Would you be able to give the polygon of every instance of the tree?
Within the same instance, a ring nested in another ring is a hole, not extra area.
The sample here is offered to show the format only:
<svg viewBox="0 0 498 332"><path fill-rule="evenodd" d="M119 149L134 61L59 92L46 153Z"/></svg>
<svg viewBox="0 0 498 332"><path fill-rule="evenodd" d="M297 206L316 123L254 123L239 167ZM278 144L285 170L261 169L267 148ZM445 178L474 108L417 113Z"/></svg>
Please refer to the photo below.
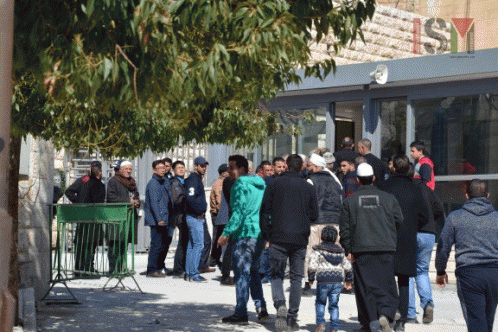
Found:
<svg viewBox="0 0 498 332"><path fill-rule="evenodd" d="M15 5L14 74L15 95L13 99L11 154L11 214L17 223L17 185L19 161L20 138L28 133L54 141L54 147L99 149L106 156L136 157L148 149L157 152L167 151L176 145L180 137L186 142L230 143L239 146L259 144L277 129L275 117L261 106L265 100L271 99L288 84L301 81L296 69L305 69L305 74L323 78L336 67L333 58L310 66L310 44L331 33L335 36L335 50L358 37L363 37L360 30L362 23L373 15L375 0L223 0L51 0L16 0ZM13 237L17 240L17 227L14 223ZM315 38L310 31L313 26L317 31Z"/></svg>
<svg viewBox="0 0 498 332"><path fill-rule="evenodd" d="M249 1L193 0L163 1L157 0L89 0L85 3L71 0L39 1L16 0L15 80L28 73L32 75L41 93L49 92L44 107L30 109L38 123L29 122L24 131L34 133L53 140L56 147L73 148L83 146L109 154L133 157L149 148L155 151L164 151L176 145L180 135L185 143L191 141L250 145L259 143L276 129L274 117L257 107L259 101L271 99L288 84L300 82L295 69L304 68L307 75L326 76L335 66L333 59L311 66L309 45L331 32L336 38L335 49L361 35L360 26L374 11L374 0L334 2L330 0ZM313 26L318 31L315 39L309 31Z"/></svg>

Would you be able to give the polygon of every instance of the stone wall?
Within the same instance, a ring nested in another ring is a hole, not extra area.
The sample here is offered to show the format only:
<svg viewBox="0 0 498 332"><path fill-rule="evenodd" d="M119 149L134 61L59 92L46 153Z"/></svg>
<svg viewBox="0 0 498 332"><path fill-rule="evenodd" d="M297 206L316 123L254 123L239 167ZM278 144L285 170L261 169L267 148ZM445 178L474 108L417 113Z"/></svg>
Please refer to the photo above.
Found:
<svg viewBox="0 0 498 332"><path fill-rule="evenodd" d="M365 43L359 38L355 41L342 49L336 54L333 48L334 36L329 36L325 37L317 44L316 42L311 45L312 63L322 61L333 57L338 65L368 62L373 62L428 55L429 53L425 51L423 44L427 42L435 46L439 45L439 41L428 36L422 28L428 18L423 16L384 5L377 5L375 13L371 21L364 23L362 28L365 39ZM421 45L419 54L414 54L414 19L419 18L422 26L420 38ZM439 29L434 25L433 30L444 35L449 39L449 31Z"/></svg>
<svg viewBox="0 0 498 332"><path fill-rule="evenodd" d="M53 195L54 154L52 144L43 140L33 139L30 148L29 180L19 182L19 257L21 281L20 288L34 287L36 299L40 299L48 289L51 270L50 263L50 211Z"/></svg>

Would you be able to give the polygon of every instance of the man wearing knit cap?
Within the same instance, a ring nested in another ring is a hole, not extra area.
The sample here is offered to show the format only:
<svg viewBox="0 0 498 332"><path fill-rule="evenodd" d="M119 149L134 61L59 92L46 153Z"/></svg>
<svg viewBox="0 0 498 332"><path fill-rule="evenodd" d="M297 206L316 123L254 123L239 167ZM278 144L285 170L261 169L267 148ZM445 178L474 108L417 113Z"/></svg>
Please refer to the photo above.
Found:
<svg viewBox="0 0 498 332"><path fill-rule="evenodd" d="M322 229L328 225L333 225L338 226L342 209L343 197L342 187L336 176L326 168L325 159L317 154L313 153L308 160L308 169L310 173L307 181L312 184L316 192L318 207L318 218L315 222L311 224L310 233L305 264L305 277L308 276L308 280L305 284L303 291L303 295L311 295L311 286L314 281L314 276L308 274L308 267L310 256L312 252L313 246L320 244L321 234Z"/></svg>
<svg viewBox="0 0 498 332"><path fill-rule="evenodd" d="M353 265L355 294L359 321L364 331L392 331L390 324L394 319L399 300L396 286L394 270L394 260L397 242L397 228L403 221L403 214L400 206L395 196L380 190L373 185L374 177L373 167L366 163L361 163L357 169L357 175L361 188L345 199L340 219L340 242Z"/></svg>

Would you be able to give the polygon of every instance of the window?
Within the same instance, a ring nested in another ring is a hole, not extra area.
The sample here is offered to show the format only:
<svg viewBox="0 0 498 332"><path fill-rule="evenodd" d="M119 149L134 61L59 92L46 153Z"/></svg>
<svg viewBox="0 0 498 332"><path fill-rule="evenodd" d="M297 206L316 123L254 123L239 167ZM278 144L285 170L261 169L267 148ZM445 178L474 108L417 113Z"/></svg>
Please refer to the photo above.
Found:
<svg viewBox="0 0 498 332"><path fill-rule="evenodd" d="M498 95L486 94L477 94L475 95L417 100L412 102L415 119L415 138L424 142L435 165L435 175L449 175L498 174L498 160L496 152L498 151Z"/></svg>
<svg viewBox="0 0 498 332"><path fill-rule="evenodd" d="M399 154L405 154L406 144L406 119L407 101L403 99L404 100L384 100L379 103L381 123L381 159L385 160L389 159L392 155Z"/></svg>

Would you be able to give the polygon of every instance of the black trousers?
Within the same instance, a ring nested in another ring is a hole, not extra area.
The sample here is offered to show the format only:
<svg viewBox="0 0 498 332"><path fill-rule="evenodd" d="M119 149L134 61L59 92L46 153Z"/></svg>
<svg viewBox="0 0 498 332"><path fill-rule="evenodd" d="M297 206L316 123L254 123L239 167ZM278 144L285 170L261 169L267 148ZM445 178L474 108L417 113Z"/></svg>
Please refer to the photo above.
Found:
<svg viewBox="0 0 498 332"><path fill-rule="evenodd" d="M355 294L359 321L363 327L369 327L370 322L378 320L379 316L383 315L392 321L398 306L398 298L394 270L394 253L378 252L373 252L369 253L354 254L355 260L353 264Z"/></svg>
<svg viewBox="0 0 498 332"><path fill-rule="evenodd" d="M213 238L211 252L211 257L214 262L215 262L217 266L221 266L222 247L219 247L217 243L225 227L225 225L213 225Z"/></svg>
<svg viewBox="0 0 498 332"><path fill-rule="evenodd" d="M172 239L168 231L169 227L167 226L151 226L150 229L151 240L148 257L147 274L149 274L158 271L162 271L165 267L165 261Z"/></svg>
<svg viewBox="0 0 498 332"><path fill-rule="evenodd" d="M402 321L406 321L408 313L409 299L409 280L410 276L404 275L397 275L398 281L399 304L398 308L400 312Z"/></svg>
<svg viewBox="0 0 498 332"><path fill-rule="evenodd" d="M297 318L298 313L301 300L301 294L302 280L304 276L304 268L307 246L301 246L281 244L277 245L271 242L269 250L270 267L271 275L271 286L274 305L276 309L286 302L283 287L283 280L285 276L286 265L288 259L290 264L290 289L289 298L288 317Z"/></svg>
<svg viewBox="0 0 498 332"><path fill-rule="evenodd" d="M456 270L457 283L458 293L461 304L464 317L466 321L469 332L492 332L494 320L498 302L498 267L489 267L476 265L476 266L460 268Z"/></svg>
<svg viewBox="0 0 498 332"><path fill-rule="evenodd" d="M204 222L204 247L201 253L201 256L199 264L199 269L208 268L209 268L209 260L211 248L211 237L208 229L207 222Z"/></svg>
<svg viewBox="0 0 498 332"><path fill-rule="evenodd" d="M232 258L233 248L236 241L232 236L230 236L224 252L223 255L221 269L222 274L222 278L226 278L230 276L230 272L232 269Z"/></svg>
<svg viewBox="0 0 498 332"><path fill-rule="evenodd" d="M177 226L179 233L177 246L174 258L174 264L173 271L180 273L185 272L186 252L187 252L188 238L189 236L188 229L185 219L179 224Z"/></svg>

